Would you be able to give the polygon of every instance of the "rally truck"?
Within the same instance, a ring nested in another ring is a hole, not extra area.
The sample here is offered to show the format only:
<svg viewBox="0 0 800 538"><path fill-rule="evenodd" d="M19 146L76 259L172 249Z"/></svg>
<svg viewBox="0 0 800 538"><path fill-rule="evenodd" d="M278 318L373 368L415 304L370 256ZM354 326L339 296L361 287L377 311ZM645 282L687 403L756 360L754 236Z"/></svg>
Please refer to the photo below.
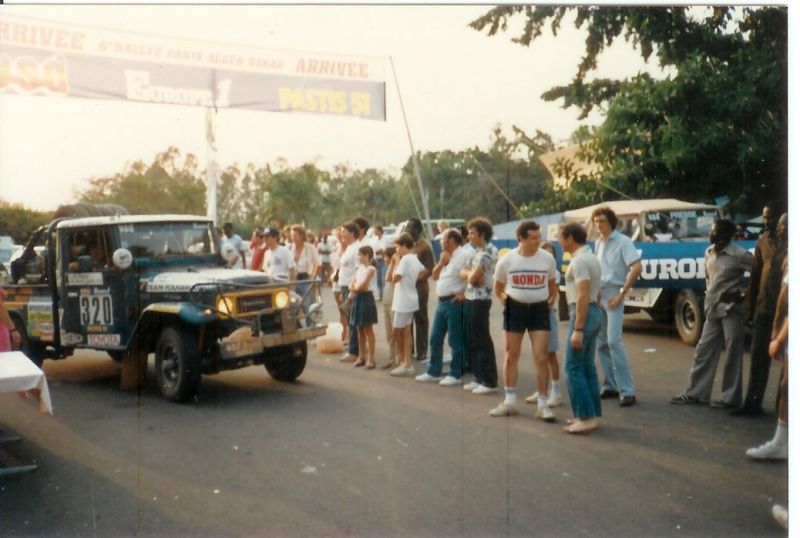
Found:
<svg viewBox="0 0 800 538"><path fill-rule="evenodd" d="M294 381L306 366L308 340L325 333L325 327L312 321L321 304L317 300L305 310L302 299L293 290L293 283L277 282L261 272L226 267L236 254L229 243L220 243L212 221L205 217L177 215L115 215L78 218L58 218L35 232L19 259L12 263L10 284L5 285L7 306L22 340L23 351L35 362L67 358L80 349L103 350L122 364L122 385L131 388L143 382L149 353L155 354L155 375L161 396L171 401L190 401L198 396L202 376L262 363L274 380Z"/></svg>

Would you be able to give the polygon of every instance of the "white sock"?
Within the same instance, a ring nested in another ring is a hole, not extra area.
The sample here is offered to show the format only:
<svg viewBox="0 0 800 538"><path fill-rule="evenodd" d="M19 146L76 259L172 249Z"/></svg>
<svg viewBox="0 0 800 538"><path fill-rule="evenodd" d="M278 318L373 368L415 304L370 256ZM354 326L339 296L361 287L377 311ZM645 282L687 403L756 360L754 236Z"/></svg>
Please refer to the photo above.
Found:
<svg viewBox="0 0 800 538"><path fill-rule="evenodd" d="M788 442L788 428L786 424L778 420L778 423L773 441L773 443L779 446L786 446Z"/></svg>
<svg viewBox="0 0 800 538"><path fill-rule="evenodd" d="M539 408L542 408L547 407L547 396L542 396L541 393L538 399L537 404Z"/></svg>
<svg viewBox="0 0 800 538"><path fill-rule="evenodd" d="M505 387L505 403L509 405L515 405L517 400L517 391L516 387Z"/></svg>
<svg viewBox="0 0 800 538"><path fill-rule="evenodd" d="M560 398L561 394L560 387L558 381L551 380L550 383L550 393L555 396L559 396Z"/></svg>

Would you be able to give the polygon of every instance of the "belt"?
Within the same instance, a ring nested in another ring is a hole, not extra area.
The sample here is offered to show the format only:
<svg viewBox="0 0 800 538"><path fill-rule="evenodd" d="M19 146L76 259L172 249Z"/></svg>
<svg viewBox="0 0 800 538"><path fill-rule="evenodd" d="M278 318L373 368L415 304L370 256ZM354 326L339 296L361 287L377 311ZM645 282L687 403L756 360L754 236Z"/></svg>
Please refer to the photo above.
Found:
<svg viewBox="0 0 800 538"><path fill-rule="evenodd" d="M443 296L438 298L439 302L447 302L453 300L455 297L455 295L449 295L447 296Z"/></svg>
<svg viewBox="0 0 800 538"><path fill-rule="evenodd" d="M731 291L725 292L720 295L720 301L727 303L738 303L742 302L746 299L744 295L741 291L737 290L735 291Z"/></svg>
<svg viewBox="0 0 800 538"><path fill-rule="evenodd" d="M305 280L309 279L309 273L305 272L301 273L298 273L296 276L298 280Z"/></svg>

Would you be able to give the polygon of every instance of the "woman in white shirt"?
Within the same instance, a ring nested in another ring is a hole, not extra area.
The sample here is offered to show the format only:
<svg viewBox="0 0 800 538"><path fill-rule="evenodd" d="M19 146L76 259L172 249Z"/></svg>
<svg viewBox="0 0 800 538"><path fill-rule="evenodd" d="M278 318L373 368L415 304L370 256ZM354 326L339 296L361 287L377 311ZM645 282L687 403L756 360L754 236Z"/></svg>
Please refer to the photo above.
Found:
<svg viewBox="0 0 800 538"><path fill-rule="evenodd" d="M306 242L307 237L305 228L300 225L293 225L291 231L291 237L292 241L289 249L293 257L296 273L296 277L298 281L306 281L317 278L321 267L320 259L316 249L312 244ZM306 312L314 301L316 290L311 282L299 282L296 286L296 291L303 299L302 304ZM306 317L307 325L311 326L313 322L310 317Z"/></svg>

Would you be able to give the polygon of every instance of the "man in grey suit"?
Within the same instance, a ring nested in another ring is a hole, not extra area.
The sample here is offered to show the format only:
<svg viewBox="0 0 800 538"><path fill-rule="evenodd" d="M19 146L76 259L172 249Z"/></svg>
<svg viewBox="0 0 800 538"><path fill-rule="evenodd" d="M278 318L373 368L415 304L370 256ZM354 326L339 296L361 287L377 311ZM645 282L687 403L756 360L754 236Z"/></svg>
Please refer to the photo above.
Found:
<svg viewBox="0 0 800 538"><path fill-rule="evenodd" d="M690 373L689 384L685 391L671 399L672 404L695 404L708 403L710 399L716 370L720 355L724 348L726 357L720 399L711 402L712 407L727 409L739 407L742 397L742 364L744 337L744 326L747 310L741 284L744 273L750 269L753 257L749 252L731 242L736 230L735 224L726 218L713 223L709 238L712 245L705 250L705 262L706 292L704 307L706 318L700 340L696 346L693 366Z"/></svg>

